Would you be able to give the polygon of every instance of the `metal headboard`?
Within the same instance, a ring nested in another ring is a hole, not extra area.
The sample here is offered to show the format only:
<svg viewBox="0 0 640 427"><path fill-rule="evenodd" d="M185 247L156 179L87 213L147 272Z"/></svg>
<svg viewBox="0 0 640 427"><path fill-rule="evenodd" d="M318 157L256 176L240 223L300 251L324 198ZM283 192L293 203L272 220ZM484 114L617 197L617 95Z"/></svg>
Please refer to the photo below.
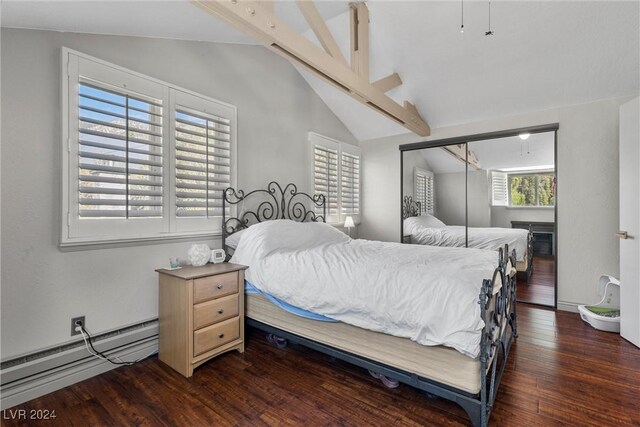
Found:
<svg viewBox="0 0 640 427"><path fill-rule="evenodd" d="M321 194L312 195L298 191L296 184L290 183L283 188L279 183L273 181L268 184L266 189L258 189L245 194L244 190L237 190L231 187L224 190L222 204L223 210L222 233L222 247L226 249L226 238L230 235L248 227L253 224L270 220L289 219L298 222L326 222L326 213L325 196ZM231 206L240 205L242 208L237 216L227 218L227 205ZM316 213L317 208L322 208L322 216Z"/></svg>
<svg viewBox="0 0 640 427"><path fill-rule="evenodd" d="M412 196L404 196L403 200L402 213L402 218L403 220L410 217L421 216L421 203L413 200Z"/></svg>

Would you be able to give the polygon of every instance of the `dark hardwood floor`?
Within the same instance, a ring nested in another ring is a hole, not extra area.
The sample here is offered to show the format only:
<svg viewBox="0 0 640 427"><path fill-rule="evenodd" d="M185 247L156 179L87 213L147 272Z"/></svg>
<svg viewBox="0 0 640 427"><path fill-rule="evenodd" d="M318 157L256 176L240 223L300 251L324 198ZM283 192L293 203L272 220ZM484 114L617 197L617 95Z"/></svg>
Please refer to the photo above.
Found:
<svg viewBox="0 0 640 427"><path fill-rule="evenodd" d="M387 389L361 369L299 346L278 349L268 344L261 332L251 331L245 354L229 353L198 368L190 380L180 376L154 357L139 364L117 369L34 400L13 409L34 409L55 410L57 418L52 421L8 421L8 411L3 414L2 425L71 425L84 426L175 425L194 426L327 425L380 426L397 425L456 426L470 425L466 414L455 404L428 396L404 384L394 390ZM597 331L581 321L577 314L549 310L518 304L520 337L514 343L490 422L492 426L533 426L560 425L583 426L640 426L640 350L615 334Z"/></svg>
<svg viewBox="0 0 640 427"><path fill-rule="evenodd" d="M522 302L544 305L553 307L555 302L555 258L549 257L543 257L535 256L533 262L533 272L528 284L526 280L522 275L518 274L517 293L517 301Z"/></svg>

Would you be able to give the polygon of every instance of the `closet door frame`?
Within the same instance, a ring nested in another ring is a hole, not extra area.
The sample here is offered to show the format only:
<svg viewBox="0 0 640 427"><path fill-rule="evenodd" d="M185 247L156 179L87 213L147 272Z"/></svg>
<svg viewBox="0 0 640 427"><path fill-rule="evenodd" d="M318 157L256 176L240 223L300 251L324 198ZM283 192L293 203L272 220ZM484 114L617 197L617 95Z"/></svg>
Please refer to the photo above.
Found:
<svg viewBox="0 0 640 427"><path fill-rule="evenodd" d="M556 179L556 193L557 195L558 183L557 175L558 167L558 137L559 123L551 123L547 124L490 132L475 134L432 140L427 140L413 143L403 144L399 146L400 156L400 208L403 204L403 176L404 166L403 162L404 152L455 145L465 144L468 157L468 149L467 143L471 142L517 136L523 133L535 134L539 133L554 132L554 172ZM558 203L556 197L554 209L554 249L556 266L554 274L554 304L553 308L557 308L558 294L557 280L558 272L558 253L557 249L558 235ZM468 158L465 167L465 234L466 246L468 244ZM400 231L399 242L402 242L404 234L402 214L400 216Z"/></svg>

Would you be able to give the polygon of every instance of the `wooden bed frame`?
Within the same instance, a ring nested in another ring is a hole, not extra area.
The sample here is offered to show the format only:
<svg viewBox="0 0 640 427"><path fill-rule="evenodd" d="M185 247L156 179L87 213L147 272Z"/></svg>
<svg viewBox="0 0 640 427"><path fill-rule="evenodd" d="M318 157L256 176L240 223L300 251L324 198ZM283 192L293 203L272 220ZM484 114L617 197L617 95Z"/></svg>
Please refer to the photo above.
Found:
<svg viewBox="0 0 640 427"><path fill-rule="evenodd" d="M527 249L522 261L516 261L516 269L518 273L522 273L525 277L528 284L533 271L533 252L534 236L530 226L527 241ZM403 196L402 217L403 220L410 217L419 216L422 214L421 209L421 203L413 200L412 196Z"/></svg>
<svg viewBox="0 0 640 427"><path fill-rule="evenodd" d="M431 394L458 403L467 413L473 426L480 427L487 426L512 343L517 335L515 262L515 252L509 253L506 247L499 250L499 265L495 270L492 278L483 280L478 302L481 306L481 317L485 325L481 338L478 368L480 381L478 393L470 393L417 373L392 363L386 363L374 354L364 358L355 347L328 345L312 335L303 336L289 328L276 326L252 318L249 310L246 324L295 343L300 344L414 387ZM323 195L310 195L299 192L294 184L289 184L284 187L275 182L270 182L266 189L255 190L248 193L230 188L224 190L223 205L222 239L225 250L228 236L258 222L280 219L288 219L300 222L310 221L325 222L326 214L325 199ZM420 351L428 352L445 347L420 346ZM227 217L227 208L231 208L231 217ZM411 341L405 338L392 337L397 340ZM247 209L246 202L255 208ZM371 332L355 327L351 327L362 331Z"/></svg>

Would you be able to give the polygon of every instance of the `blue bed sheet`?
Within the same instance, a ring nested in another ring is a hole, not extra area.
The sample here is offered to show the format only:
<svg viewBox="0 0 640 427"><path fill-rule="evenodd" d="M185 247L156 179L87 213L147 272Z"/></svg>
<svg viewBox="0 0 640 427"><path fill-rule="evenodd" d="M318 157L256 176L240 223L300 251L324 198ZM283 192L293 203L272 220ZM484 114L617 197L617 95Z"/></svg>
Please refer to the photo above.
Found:
<svg viewBox="0 0 640 427"><path fill-rule="evenodd" d="M258 294L262 295L277 306L288 312L301 317L313 320L328 322L338 322L338 321L322 315L305 310L287 303L267 293L260 290L249 282L245 280L245 294Z"/></svg>

